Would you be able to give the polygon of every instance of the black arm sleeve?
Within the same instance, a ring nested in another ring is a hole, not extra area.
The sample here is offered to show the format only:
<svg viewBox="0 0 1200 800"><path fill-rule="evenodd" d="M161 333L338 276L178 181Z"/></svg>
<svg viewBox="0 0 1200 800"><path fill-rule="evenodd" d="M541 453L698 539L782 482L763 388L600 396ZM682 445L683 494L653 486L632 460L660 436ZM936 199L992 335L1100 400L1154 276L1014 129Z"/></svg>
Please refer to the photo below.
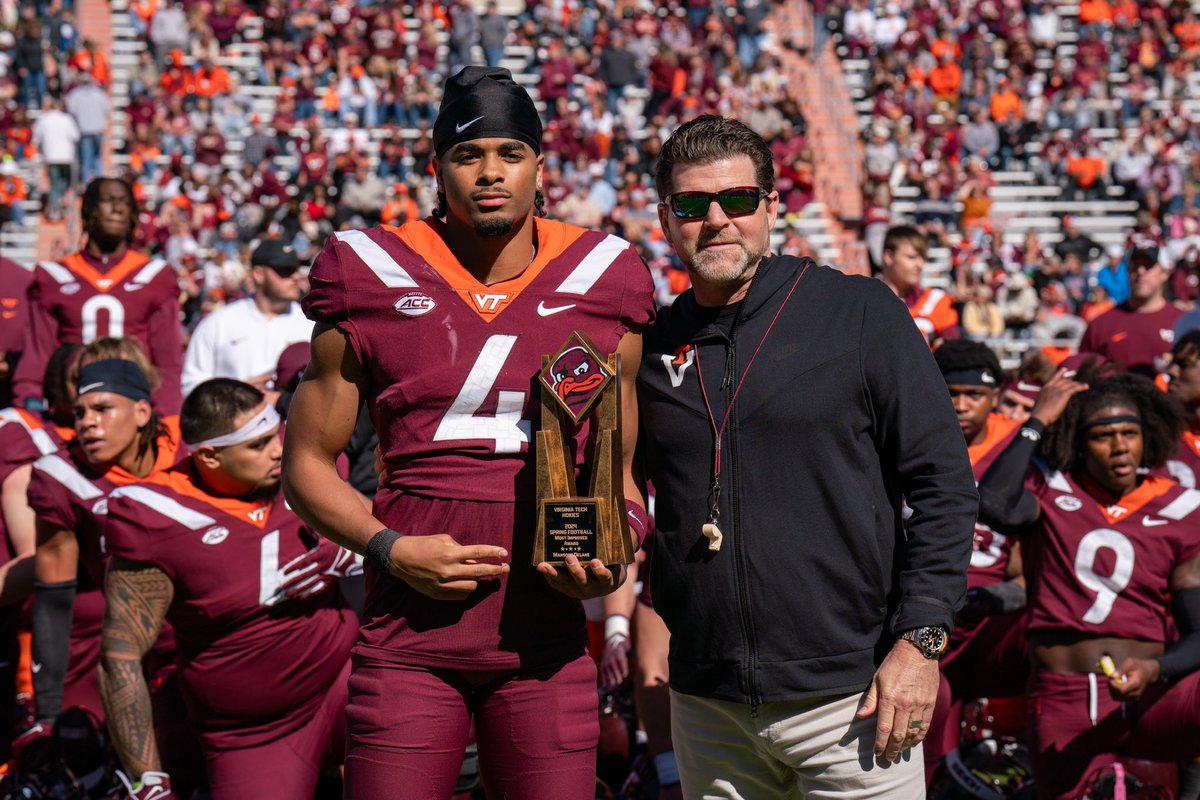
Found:
<svg viewBox="0 0 1200 800"><path fill-rule="evenodd" d="M35 601L32 613L32 639L33 681L38 719L53 720L60 714L65 680L69 662L70 632L73 616L73 603L76 592L76 580L55 583L35 582Z"/></svg>
<svg viewBox="0 0 1200 800"><path fill-rule="evenodd" d="M963 599L979 500L964 440L942 377L924 339L906 307L880 282L866 286L871 295L864 307L860 345L862 378L872 419L871 434L882 464L887 465L884 478L890 494L902 496L912 512L908 520L903 549L896 553L898 599L891 621L892 631L899 632L925 626L953 627L953 616Z"/></svg>
<svg viewBox="0 0 1200 800"><path fill-rule="evenodd" d="M1180 637L1158 660L1161 666L1161 676L1168 681L1179 680L1200 668L1200 587L1174 591L1172 598L1173 614L1180 631Z"/></svg>
<svg viewBox="0 0 1200 800"><path fill-rule="evenodd" d="M1031 419L1023 425L1019 433L999 456L985 474L979 484L980 498L980 518L984 523L1001 528L1018 526L1028 524L1036 518L1038 511L1036 499L1024 489L1024 481L1031 460L1046 429L1045 425L1039 421Z"/></svg>

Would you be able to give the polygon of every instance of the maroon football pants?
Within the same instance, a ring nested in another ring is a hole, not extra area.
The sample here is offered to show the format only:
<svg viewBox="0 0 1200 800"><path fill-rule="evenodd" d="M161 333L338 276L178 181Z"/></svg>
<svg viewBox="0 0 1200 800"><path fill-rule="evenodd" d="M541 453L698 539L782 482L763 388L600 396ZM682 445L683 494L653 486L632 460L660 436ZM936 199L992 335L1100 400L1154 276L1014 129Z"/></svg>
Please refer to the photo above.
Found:
<svg viewBox="0 0 1200 800"><path fill-rule="evenodd" d="M345 716L349 667L348 663L339 678L332 684L323 702L305 725L288 735L259 746L205 753L212 800L262 800L266 798L294 798L304 800L313 796L324 766L329 762L340 763L345 749ZM379 793L376 797L411 796L394 785L389 793Z"/></svg>
<svg viewBox="0 0 1200 800"><path fill-rule="evenodd" d="M1122 703L1112 698L1103 674L1062 674L1036 669L1031 679L1029 693L1031 709L1029 746L1038 798L1076 798L1084 777L1095 767L1112 762L1117 754L1159 761L1189 760L1200 755L1200 671L1172 684L1151 686L1138 701Z"/></svg>
<svg viewBox="0 0 1200 800"><path fill-rule="evenodd" d="M980 697L1006 697L1024 694L1029 671L1029 652L1026 637L1026 615L1022 612L988 617L968 629L956 630L947 653L941 660L941 684L929 731L924 741L924 753L927 781L931 779L942 758L959 744L960 720L964 703Z"/></svg>
<svg viewBox="0 0 1200 800"><path fill-rule="evenodd" d="M384 663L355 655L350 680L350 698L347 713L349 741L345 773L346 800L374 800L381 797L448 798L453 793L473 719L483 780L490 800L592 800L595 791L596 749L599 733L595 664L586 655L566 663L515 671L466 671Z"/></svg>

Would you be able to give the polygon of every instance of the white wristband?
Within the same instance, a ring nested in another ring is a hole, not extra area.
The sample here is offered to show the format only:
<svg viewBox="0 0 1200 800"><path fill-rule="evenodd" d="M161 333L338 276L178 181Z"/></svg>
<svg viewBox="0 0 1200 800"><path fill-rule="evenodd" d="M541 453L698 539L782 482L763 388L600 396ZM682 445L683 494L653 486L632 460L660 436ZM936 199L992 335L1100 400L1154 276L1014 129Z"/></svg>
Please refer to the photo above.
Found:
<svg viewBox="0 0 1200 800"><path fill-rule="evenodd" d="M678 784L680 780L679 774L674 753L671 750L654 756L654 764L659 786L661 788L667 787Z"/></svg>
<svg viewBox="0 0 1200 800"><path fill-rule="evenodd" d="M605 625L605 639L606 641L616 635L621 635L629 639L630 631L630 618L617 614L606 616Z"/></svg>

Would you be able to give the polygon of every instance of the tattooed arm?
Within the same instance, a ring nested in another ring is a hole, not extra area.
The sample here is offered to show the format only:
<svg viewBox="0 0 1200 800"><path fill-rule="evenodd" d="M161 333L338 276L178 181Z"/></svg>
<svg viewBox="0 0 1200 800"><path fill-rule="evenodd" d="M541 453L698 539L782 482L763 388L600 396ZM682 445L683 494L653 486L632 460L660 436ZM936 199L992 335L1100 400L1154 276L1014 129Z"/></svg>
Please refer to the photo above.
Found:
<svg viewBox="0 0 1200 800"><path fill-rule="evenodd" d="M119 757L126 770L135 775L161 769L154 732L150 695L142 668L142 658L153 646L173 597L173 585L169 577L157 567L114 557L109 564L105 580L106 607L102 633L99 684L109 730Z"/></svg>

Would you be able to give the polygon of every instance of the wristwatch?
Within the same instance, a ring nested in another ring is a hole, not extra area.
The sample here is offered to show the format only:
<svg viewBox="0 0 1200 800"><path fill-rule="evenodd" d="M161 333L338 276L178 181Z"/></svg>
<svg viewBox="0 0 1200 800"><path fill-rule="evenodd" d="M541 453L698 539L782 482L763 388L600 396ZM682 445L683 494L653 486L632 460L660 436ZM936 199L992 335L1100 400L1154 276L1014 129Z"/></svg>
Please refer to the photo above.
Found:
<svg viewBox="0 0 1200 800"><path fill-rule="evenodd" d="M936 659L942 655L948 646L948 633L946 629L939 626L928 626L902 632L898 637L913 643L926 659Z"/></svg>

